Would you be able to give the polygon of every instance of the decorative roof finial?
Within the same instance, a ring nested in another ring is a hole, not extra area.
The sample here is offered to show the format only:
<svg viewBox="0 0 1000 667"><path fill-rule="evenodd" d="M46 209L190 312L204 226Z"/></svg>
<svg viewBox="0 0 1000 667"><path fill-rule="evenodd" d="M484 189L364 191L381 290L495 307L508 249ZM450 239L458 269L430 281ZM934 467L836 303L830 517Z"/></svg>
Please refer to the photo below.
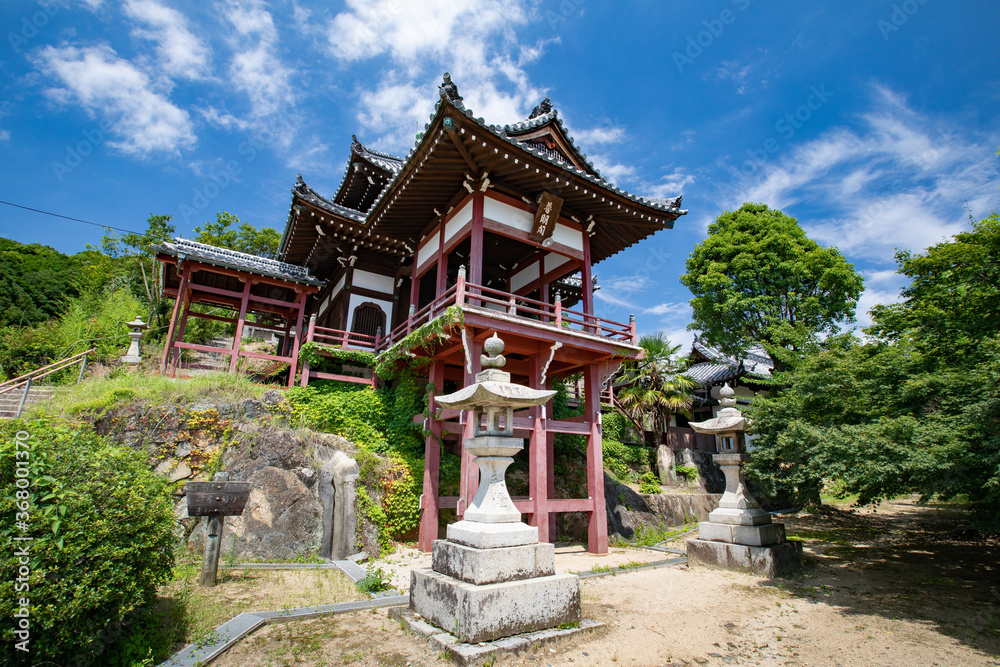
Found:
<svg viewBox="0 0 1000 667"><path fill-rule="evenodd" d="M720 391L720 399L719 404L724 408L734 408L737 402L735 398L734 399L735 394L734 390L726 382L724 386Z"/></svg>
<svg viewBox="0 0 1000 667"><path fill-rule="evenodd" d="M464 99L459 93L456 84L453 83L449 72L445 72L443 76L443 82L439 87L439 93L442 98L447 98L460 108L464 108L463 99Z"/></svg>
<svg viewBox="0 0 1000 667"><path fill-rule="evenodd" d="M538 105L534 107L529 116L529 120L546 114L552 111L552 105L549 97L547 95Z"/></svg>
<svg viewBox="0 0 1000 667"><path fill-rule="evenodd" d="M497 335L495 331L492 336L484 342L483 349L486 354L481 355L481 365L483 369L499 369L505 366L506 360L502 353L505 346L503 341Z"/></svg>

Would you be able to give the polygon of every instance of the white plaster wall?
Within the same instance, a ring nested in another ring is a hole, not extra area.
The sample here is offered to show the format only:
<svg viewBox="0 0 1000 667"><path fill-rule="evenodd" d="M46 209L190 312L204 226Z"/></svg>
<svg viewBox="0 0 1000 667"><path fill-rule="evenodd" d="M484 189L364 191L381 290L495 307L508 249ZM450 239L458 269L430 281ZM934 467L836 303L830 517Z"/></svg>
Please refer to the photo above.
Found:
<svg viewBox="0 0 1000 667"><path fill-rule="evenodd" d="M526 211L488 197L484 197L484 217L488 218L518 230L530 233L534 219L534 215Z"/></svg>
<svg viewBox="0 0 1000 667"><path fill-rule="evenodd" d="M511 278L511 287L514 292L540 277L540 266L538 262L535 262L515 274Z"/></svg>
<svg viewBox="0 0 1000 667"><path fill-rule="evenodd" d="M426 242L424 246L418 249L416 266L420 266L436 255L440 246L440 237L439 233L435 233L425 240Z"/></svg>
<svg viewBox="0 0 1000 667"><path fill-rule="evenodd" d="M353 325L354 310L363 303L367 302L371 302L381 307L386 316L386 323L385 328L390 327L393 320L393 302L376 299L355 294L350 295L348 318L349 320L346 329L351 332ZM385 329L382 334L386 334Z"/></svg>
<svg viewBox="0 0 1000 667"><path fill-rule="evenodd" d="M544 257L545 274L570 261L570 258L554 253L549 253Z"/></svg>
<svg viewBox="0 0 1000 667"><path fill-rule="evenodd" d="M583 251L583 231L569 227L565 225L557 223L552 236L554 242L564 245L581 252Z"/></svg>
<svg viewBox="0 0 1000 667"><path fill-rule="evenodd" d="M446 242L453 238L464 225L472 220L472 215L473 203L471 198L465 205L461 207L447 223L445 227L445 238Z"/></svg>
<svg viewBox="0 0 1000 667"><path fill-rule="evenodd" d="M394 294L394 280L392 277L366 271L355 269L353 276L353 284L356 286L388 294Z"/></svg>

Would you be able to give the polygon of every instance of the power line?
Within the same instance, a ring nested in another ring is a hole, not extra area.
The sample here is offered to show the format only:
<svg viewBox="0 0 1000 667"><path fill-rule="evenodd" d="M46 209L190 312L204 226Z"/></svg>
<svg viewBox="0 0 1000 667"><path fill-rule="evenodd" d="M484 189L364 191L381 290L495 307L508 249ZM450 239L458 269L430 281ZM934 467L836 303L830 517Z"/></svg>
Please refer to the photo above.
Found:
<svg viewBox="0 0 1000 667"><path fill-rule="evenodd" d="M3 204L34 212L65 219L103 228L135 234L141 234L140 232L92 222L76 218L29 207L1 200L0 204Z"/></svg>

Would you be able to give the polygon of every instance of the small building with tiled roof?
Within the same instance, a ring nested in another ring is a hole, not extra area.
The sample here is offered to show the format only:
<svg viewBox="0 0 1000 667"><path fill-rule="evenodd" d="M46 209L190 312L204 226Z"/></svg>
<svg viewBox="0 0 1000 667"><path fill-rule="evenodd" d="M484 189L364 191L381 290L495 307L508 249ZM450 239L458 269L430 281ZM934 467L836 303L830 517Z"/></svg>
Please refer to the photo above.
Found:
<svg viewBox="0 0 1000 667"><path fill-rule="evenodd" d="M754 395L767 394L774 363L763 347L754 346L738 358L725 354L720 348L710 345L697 336L692 344L691 365L682 373L700 385L694 390L695 401L692 411L692 421L702 421L714 417L718 410L719 390L727 383L735 390L737 402L746 405ZM686 427L688 419L678 414L676 425Z"/></svg>

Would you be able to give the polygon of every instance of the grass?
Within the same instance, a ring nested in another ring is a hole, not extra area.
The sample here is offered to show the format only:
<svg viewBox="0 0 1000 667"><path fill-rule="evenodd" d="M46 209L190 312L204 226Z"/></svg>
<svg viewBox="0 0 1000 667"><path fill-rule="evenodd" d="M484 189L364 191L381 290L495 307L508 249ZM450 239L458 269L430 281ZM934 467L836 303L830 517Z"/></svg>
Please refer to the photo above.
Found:
<svg viewBox="0 0 1000 667"><path fill-rule="evenodd" d="M209 635L215 628L243 612L288 609L323 604L330 604L363 599L347 576L338 570L331 569L271 570L220 570L218 582L215 587L202 587L197 584L201 564L190 561L178 565L174 578L161 589L155 606L165 612L159 615L179 646Z"/></svg>
<svg viewBox="0 0 1000 667"><path fill-rule="evenodd" d="M668 528L664 524L654 528L639 524L635 530L635 536L632 541L625 540L617 536L612 536L610 542L612 546L621 547L633 547L652 546L672 540L693 529L697 526L697 519L689 516L687 521L682 527Z"/></svg>
<svg viewBox="0 0 1000 667"><path fill-rule="evenodd" d="M221 400L229 402L237 402L252 398L259 398L264 392L275 387L259 384L243 374L215 373L180 379L140 372L126 372L117 375L89 379L59 392L53 400L33 407L28 416L38 417L50 414L69 416L87 412L100 413L117 406L135 402L158 404L185 404L200 400Z"/></svg>

